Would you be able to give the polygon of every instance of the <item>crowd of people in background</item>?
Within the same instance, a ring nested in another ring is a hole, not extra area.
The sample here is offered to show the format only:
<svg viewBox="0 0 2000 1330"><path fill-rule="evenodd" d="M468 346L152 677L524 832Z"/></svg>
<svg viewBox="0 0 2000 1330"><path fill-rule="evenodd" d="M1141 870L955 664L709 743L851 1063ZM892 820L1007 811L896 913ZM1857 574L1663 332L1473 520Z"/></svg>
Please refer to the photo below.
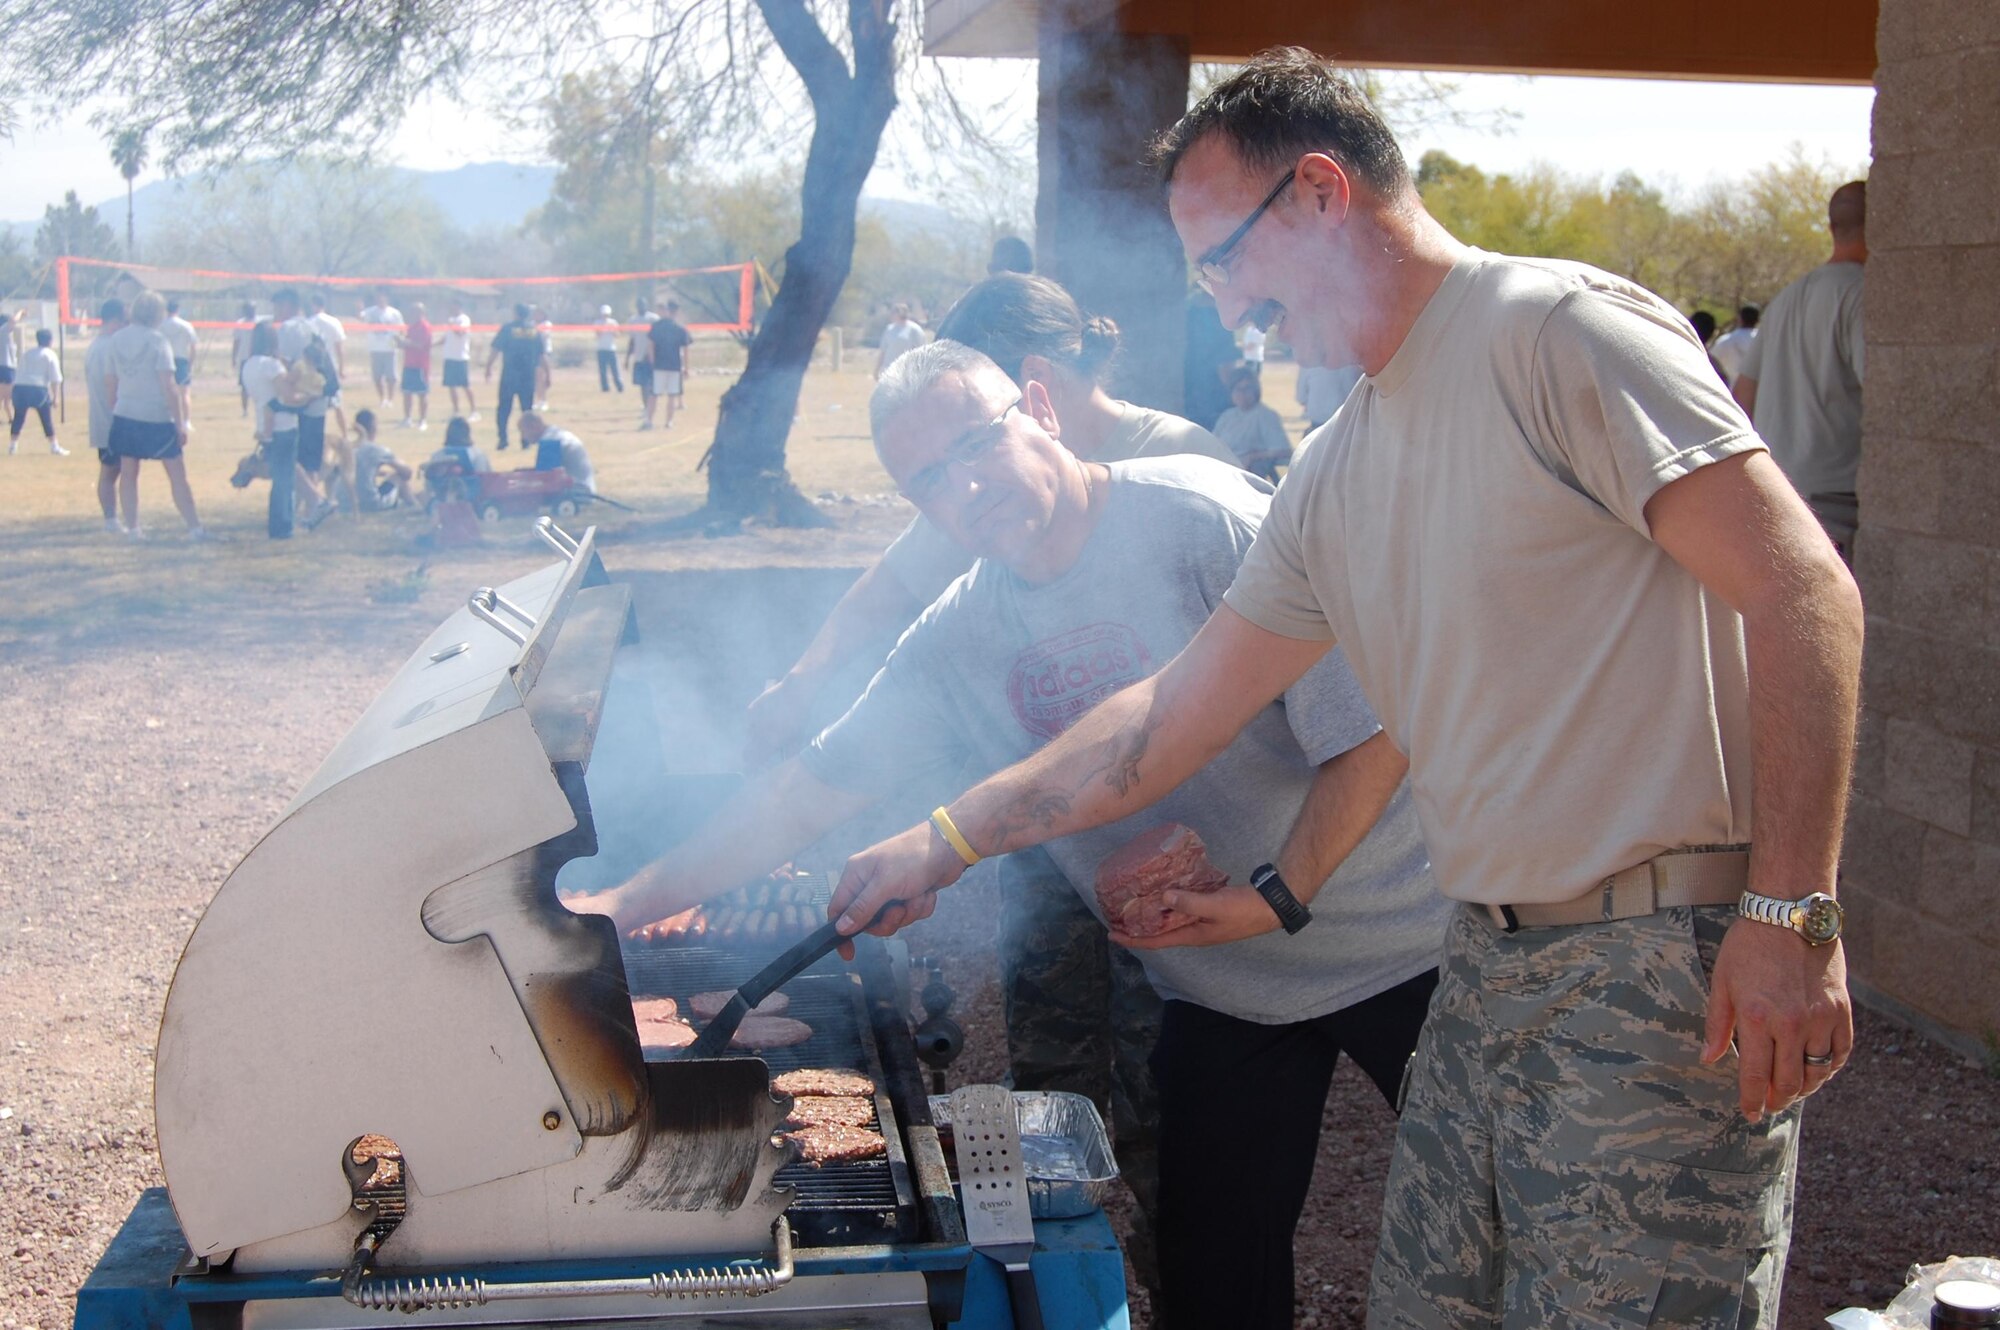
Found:
<svg viewBox="0 0 2000 1330"><path fill-rule="evenodd" d="M229 358L243 418L253 421L257 451L237 477L272 475L270 534L282 539L344 507L367 512L410 503L416 470L396 458L377 437L382 421L420 433L429 430L434 368L449 399L449 434L462 439L481 420L471 381L473 319L457 297L434 324L423 301L401 308L385 285L371 290L357 312L366 335L371 405L350 422L342 401L349 331L321 293L274 292L268 318L249 300L237 307ZM1726 326L1705 309L1688 319L1713 368L1772 445L1774 455L1846 555L1858 524L1855 478L1859 455L1864 184L1839 190L1830 207L1834 256L1763 307L1745 302ZM202 341L177 300L138 291L106 302L85 372L93 446L100 453L99 498L106 526L142 539L137 492L143 462L162 463L176 508L193 536L206 540L180 458L191 424ZM1296 441L1264 396L1265 367L1275 343L1254 317L1229 330L1217 316L1214 301L1198 289L1190 292L1184 371L1186 416L1221 439L1240 466L1275 483L1307 440L1330 421L1361 378L1360 366L1299 365L1294 394L1305 423ZM599 391L624 394L628 380L640 398L637 429L672 428L683 405L694 339L672 298L659 308L641 296L629 324L603 304L592 327ZM520 445L558 466L561 450L542 447L552 382L554 324L542 307L522 302L491 339L485 381L497 381L493 443L500 452L511 448L510 425L520 419ZM67 455L55 424L64 378L50 328L25 336L18 315L0 309L0 404L6 408L11 455L32 418L52 454ZM879 335L874 377L932 338L907 301L897 300ZM989 275L1032 272L1033 252L1018 237L1002 236L994 246Z"/></svg>

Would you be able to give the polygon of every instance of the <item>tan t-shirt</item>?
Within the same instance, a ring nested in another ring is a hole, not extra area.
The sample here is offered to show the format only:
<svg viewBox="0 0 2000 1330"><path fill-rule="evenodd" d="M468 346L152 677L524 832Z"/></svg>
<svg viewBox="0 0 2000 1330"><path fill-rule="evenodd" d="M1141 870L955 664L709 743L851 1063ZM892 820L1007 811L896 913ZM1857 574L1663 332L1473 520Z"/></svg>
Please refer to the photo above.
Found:
<svg viewBox="0 0 2000 1330"><path fill-rule="evenodd" d="M1225 601L1257 625L1294 639L1338 638L1392 741L1411 758L1411 784L1441 890L1459 901L1516 904L1575 900L1607 875L1671 848L1747 841L1751 818L1746 666L1741 620L1650 540L1643 507L1656 490L1704 465L1763 447L1717 378L1684 319L1652 293L1587 266L1472 252L1453 269L1382 373L1364 380L1291 471Z"/></svg>
<svg viewBox="0 0 2000 1330"><path fill-rule="evenodd" d="M1147 457L1193 454L1211 457L1241 467L1227 446L1206 429L1182 417L1120 401L1121 421L1099 450L1086 460L1107 463ZM919 515L883 554L882 565L920 604L930 605L958 577L971 568L975 557Z"/></svg>
<svg viewBox="0 0 2000 1330"><path fill-rule="evenodd" d="M1860 454L1864 357L1863 318L1863 264L1843 262L1820 265L1773 298L1743 359L1740 374L1758 381L1755 408L1758 432L1768 441L1772 456L1802 495L1855 493Z"/></svg>

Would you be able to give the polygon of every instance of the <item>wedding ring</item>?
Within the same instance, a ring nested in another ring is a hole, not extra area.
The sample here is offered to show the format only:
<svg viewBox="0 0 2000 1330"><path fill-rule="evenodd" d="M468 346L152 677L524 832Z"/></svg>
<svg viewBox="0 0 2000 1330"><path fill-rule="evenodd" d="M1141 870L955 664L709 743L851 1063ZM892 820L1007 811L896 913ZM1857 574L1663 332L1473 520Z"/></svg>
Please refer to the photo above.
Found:
<svg viewBox="0 0 2000 1330"><path fill-rule="evenodd" d="M1821 1055L1815 1055L1807 1052L1803 1055L1805 1063L1810 1066L1830 1066L1833 1062L1833 1055L1829 1052Z"/></svg>

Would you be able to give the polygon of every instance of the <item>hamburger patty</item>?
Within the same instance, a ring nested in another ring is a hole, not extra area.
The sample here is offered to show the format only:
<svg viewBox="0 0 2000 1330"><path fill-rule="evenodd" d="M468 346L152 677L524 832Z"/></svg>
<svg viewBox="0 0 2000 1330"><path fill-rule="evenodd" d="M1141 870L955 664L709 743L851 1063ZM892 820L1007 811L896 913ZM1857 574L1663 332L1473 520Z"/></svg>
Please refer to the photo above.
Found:
<svg viewBox="0 0 2000 1330"><path fill-rule="evenodd" d="M877 1132L863 1128L847 1126L807 1126L782 1133L799 1144L801 1162L816 1166L831 1163L844 1163L883 1157L887 1154L885 1138Z"/></svg>
<svg viewBox="0 0 2000 1330"><path fill-rule="evenodd" d="M731 1046L755 1050L784 1048L801 1044L811 1038L813 1032L811 1026L788 1017L751 1014L745 1017L731 1039Z"/></svg>
<svg viewBox="0 0 2000 1330"><path fill-rule="evenodd" d="M682 1020L676 1000L670 997L644 997L632 999L632 1005L635 1021L642 1031L648 1024L654 1022Z"/></svg>
<svg viewBox="0 0 2000 1330"><path fill-rule="evenodd" d="M867 1127L874 1117L874 1106L870 1099L826 1096L798 1096L794 1101L786 1119L786 1127L797 1128L820 1126Z"/></svg>
<svg viewBox="0 0 2000 1330"><path fill-rule="evenodd" d="M710 991L693 994L688 1004L695 1017L704 1021L713 1020L736 995L734 991ZM766 1016L780 1016L785 1014L789 1007L789 997L781 992L773 992L751 1009L751 1014Z"/></svg>
<svg viewBox="0 0 2000 1330"><path fill-rule="evenodd" d="M866 1075L846 1069L814 1069L808 1068L782 1073L773 1080L773 1088L782 1093L797 1096L872 1097L876 1089L874 1082Z"/></svg>
<svg viewBox="0 0 2000 1330"><path fill-rule="evenodd" d="M642 1023L639 1028L642 1049L649 1052L683 1049L693 1044L697 1037L694 1028L684 1021L674 1018Z"/></svg>

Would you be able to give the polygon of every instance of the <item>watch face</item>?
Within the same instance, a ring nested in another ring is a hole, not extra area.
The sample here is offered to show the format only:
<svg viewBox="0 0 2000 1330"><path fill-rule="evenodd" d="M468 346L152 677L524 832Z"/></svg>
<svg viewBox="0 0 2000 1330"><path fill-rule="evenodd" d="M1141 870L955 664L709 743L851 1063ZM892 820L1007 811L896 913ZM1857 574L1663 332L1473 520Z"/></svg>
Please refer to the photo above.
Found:
<svg viewBox="0 0 2000 1330"><path fill-rule="evenodd" d="M1804 902L1804 916L1802 922L1802 931L1808 941L1816 945L1831 941L1840 935L1843 918L1842 908L1832 897L1816 893Z"/></svg>

